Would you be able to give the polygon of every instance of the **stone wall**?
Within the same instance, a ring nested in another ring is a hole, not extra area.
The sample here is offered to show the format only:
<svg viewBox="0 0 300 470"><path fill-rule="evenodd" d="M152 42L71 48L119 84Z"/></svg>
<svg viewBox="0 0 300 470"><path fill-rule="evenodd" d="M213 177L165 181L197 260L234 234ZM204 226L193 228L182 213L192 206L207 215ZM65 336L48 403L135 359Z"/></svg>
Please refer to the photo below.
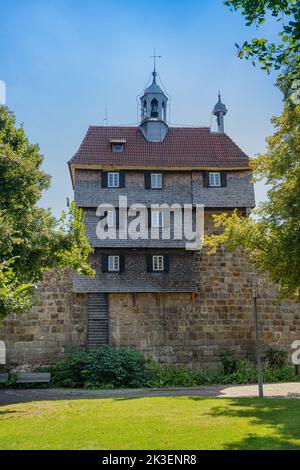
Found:
<svg viewBox="0 0 300 470"><path fill-rule="evenodd" d="M109 323L110 343L117 346L129 346L137 348L148 356L157 358L164 364L186 365L195 368L215 368L218 364L220 351L229 350L240 356L254 356L254 330L250 287L254 274L241 252L225 253L220 249L216 255L209 256L203 252L196 254L196 265L198 294L192 293L109 293ZM66 271L61 279L55 272L48 272L39 287L39 304L28 313L20 317L11 316L0 330L0 340L4 340L7 346L7 355L9 366L45 364L63 356L66 349L73 347L84 349L86 344L87 318L87 294L74 294L71 290L71 274ZM275 291L265 275L259 277L259 288L258 311L260 319L261 336L264 349L271 346L283 347L291 354L291 343L300 337L300 306L286 303L277 304Z"/></svg>
<svg viewBox="0 0 300 470"><path fill-rule="evenodd" d="M0 328L0 340L5 340L7 355L7 363L9 367L46 364L63 356L67 348L85 348L87 333L87 299L85 294L72 294L72 274L67 271L60 275L54 271L45 273L44 280L38 285L38 303L31 311L21 316L11 315Z"/></svg>
<svg viewBox="0 0 300 470"><path fill-rule="evenodd" d="M229 350L239 356L253 357L255 344L251 294L250 288L254 273L249 265L244 259L241 253L226 254L220 249L216 255L210 256L204 253L198 254L198 285L199 295L187 294L109 294L110 342L117 346L132 346L141 350L149 357L155 357L165 364L185 365L189 367L214 368L219 364L219 355L222 351ZM266 276L259 276L259 288L258 311L260 319L261 337L264 350L273 345L282 348L291 353L291 343L300 337L300 305L294 305L287 302L276 304L276 293Z"/></svg>

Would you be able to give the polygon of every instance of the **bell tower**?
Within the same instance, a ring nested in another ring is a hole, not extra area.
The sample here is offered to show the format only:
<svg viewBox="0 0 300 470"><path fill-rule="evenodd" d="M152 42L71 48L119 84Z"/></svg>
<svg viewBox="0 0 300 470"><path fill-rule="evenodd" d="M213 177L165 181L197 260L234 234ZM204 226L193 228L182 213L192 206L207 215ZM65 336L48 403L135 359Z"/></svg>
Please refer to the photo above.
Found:
<svg viewBox="0 0 300 470"><path fill-rule="evenodd" d="M154 69L152 73L152 82L150 86L145 89L140 99L141 103L141 118L140 127L146 140L150 142L162 142L165 138L168 130L167 117L167 108L168 98L156 81L157 75L155 64L155 58L160 56L154 55Z"/></svg>

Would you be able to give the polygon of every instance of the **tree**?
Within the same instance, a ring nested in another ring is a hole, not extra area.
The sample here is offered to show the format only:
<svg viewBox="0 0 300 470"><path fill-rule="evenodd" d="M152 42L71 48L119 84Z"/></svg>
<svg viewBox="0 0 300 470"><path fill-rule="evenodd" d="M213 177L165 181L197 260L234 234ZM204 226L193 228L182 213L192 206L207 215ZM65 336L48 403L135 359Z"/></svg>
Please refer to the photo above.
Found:
<svg viewBox="0 0 300 470"><path fill-rule="evenodd" d="M30 144L24 132L23 127L15 128L15 116L6 107L0 106L0 266L0 318L4 318L11 312L21 313L28 309L34 302L34 293L35 283L41 279L45 270L55 268L71 268L80 274L93 275L94 271L88 263L88 256L93 250L85 235L84 216L83 212L72 203L69 208L68 214L63 213L59 221L48 211L37 206L42 192L50 186L50 177L40 169L44 159L39 150L39 146Z"/></svg>
<svg viewBox="0 0 300 470"><path fill-rule="evenodd" d="M232 215L221 214L215 217L215 225L223 230L218 234L208 237L205 242L210 248L210 253L214 253L220 244L231 251L242 245L248 259L259 270L268 272L270 279L277 283L280 297L296 301L300 301L300 101L294 92L293 83L293 78L299 67L299 38L299 11L295 13L295 8L299 6L299 2L295 1L228 1L235 9L242 8L248 25L255 20L261 23L265 16L267 8L271 9L273 16L284 14L293 13L298 22L296 27L293 23L288 29L284 25L284 30L287 38L284 42L288 44L286 49L270 47L267 66L277 69L279 65L286 65L278 79L277 83L284 96L284 109L282 115L272 119L276 131L271 137L267 138L267 152L251 160L251 167L256 181L264 178L271 188L268 192L268 201L259 205L249 218L239 216L236 210ZM264 60L266 50L255 41L253 47L248 45L243 49L249 51L250 55L256 53Z"/></svg>
<svg viewBox="0 0 300 470"><path fill-rule="evenodd" d="M273 68L277 70L290 65L294 58L299 58L293 63L296 67L290 71L292 78L295 79L299 78L300 30L300 0L227 0L223 3L233 11L241 10L242 14L245 18L247 26L254 24L258 27L262 26L265 21L267 16L271 15L275 20L283 26L278 34L278 42L271 42L264 38L253 38L250 42L245 41L242 46L236 45L238 52L238 57L251 60L253 65L256 65L257 61L260 63L262 69L270 72Z"/></svg>
<svg viewBox="0 0 300 470"><path fill-rule="evenodd" d="M253 213L258 217L240 217L236 211L231 215L223 214L214 216L216 226L223 229L222 233L210 237L205 241L213 253L220 244L230 251L235 250L238 246L242 246L249 261L253 263L258 270L268 272L270 279L278 284L280 297L300 301L300 124L300 104L293 108L286 106L284 111L279 118L273 118L273 122L277 130L274 135L267 139L268 147L266 154L260 156L253 160L251 164L257 180L262 178L266 179L271 188L268 192L268 201L262 204Z"/></svg>

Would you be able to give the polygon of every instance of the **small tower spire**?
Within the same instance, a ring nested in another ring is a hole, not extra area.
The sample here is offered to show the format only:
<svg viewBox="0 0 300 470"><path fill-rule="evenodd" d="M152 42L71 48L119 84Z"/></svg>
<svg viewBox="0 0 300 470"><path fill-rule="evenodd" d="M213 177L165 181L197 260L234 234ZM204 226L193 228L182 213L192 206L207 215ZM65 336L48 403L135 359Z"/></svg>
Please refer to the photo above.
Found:
<svg viewBox="0 0 300 470"><path fill-rule="evenodd" d="M223 133L224 133L224 116L226 115L227 111L225 104L223 104L221 100L221 95L219 90L218 93L218 101L214 107L213 111L213 115L215 115L217 119L217 124L218 132Z"/></svg>
<svg viewBox="0 0 300 470"><path fill-rule="evenodd" d="M151 85L146 88L140 98L141 104L141 120L140 127L147 141L158 142L163 142L168 130L167 117L167 108L168 98L165 93L156 82L157 73L156 70L156 59L162 56L156 55L156 51L154 48L154 55L150 57L154 59L154 64L152 75L153 79Z"/></svg>

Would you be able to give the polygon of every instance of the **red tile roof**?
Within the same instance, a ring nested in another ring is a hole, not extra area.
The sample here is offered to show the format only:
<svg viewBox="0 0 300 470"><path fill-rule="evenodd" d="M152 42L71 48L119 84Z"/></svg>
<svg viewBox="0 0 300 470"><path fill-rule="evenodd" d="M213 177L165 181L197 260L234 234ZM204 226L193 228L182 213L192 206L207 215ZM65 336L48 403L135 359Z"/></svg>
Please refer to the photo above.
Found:
<svg viewBox="0 0 300 470"><path fill-rule="evenodd" d="M249 168L249 160L247 156L226 134L212 133L209 128L196 128L170 127L164 141L159 143L147 142L138 126L132 127L90 126L78 151L69 162L69 164L102 165L130 166L169 167L238 168ZM111 149L111 143L114 139L118 140L122 139L126 141L123 153L113 153Z"/></svg>

